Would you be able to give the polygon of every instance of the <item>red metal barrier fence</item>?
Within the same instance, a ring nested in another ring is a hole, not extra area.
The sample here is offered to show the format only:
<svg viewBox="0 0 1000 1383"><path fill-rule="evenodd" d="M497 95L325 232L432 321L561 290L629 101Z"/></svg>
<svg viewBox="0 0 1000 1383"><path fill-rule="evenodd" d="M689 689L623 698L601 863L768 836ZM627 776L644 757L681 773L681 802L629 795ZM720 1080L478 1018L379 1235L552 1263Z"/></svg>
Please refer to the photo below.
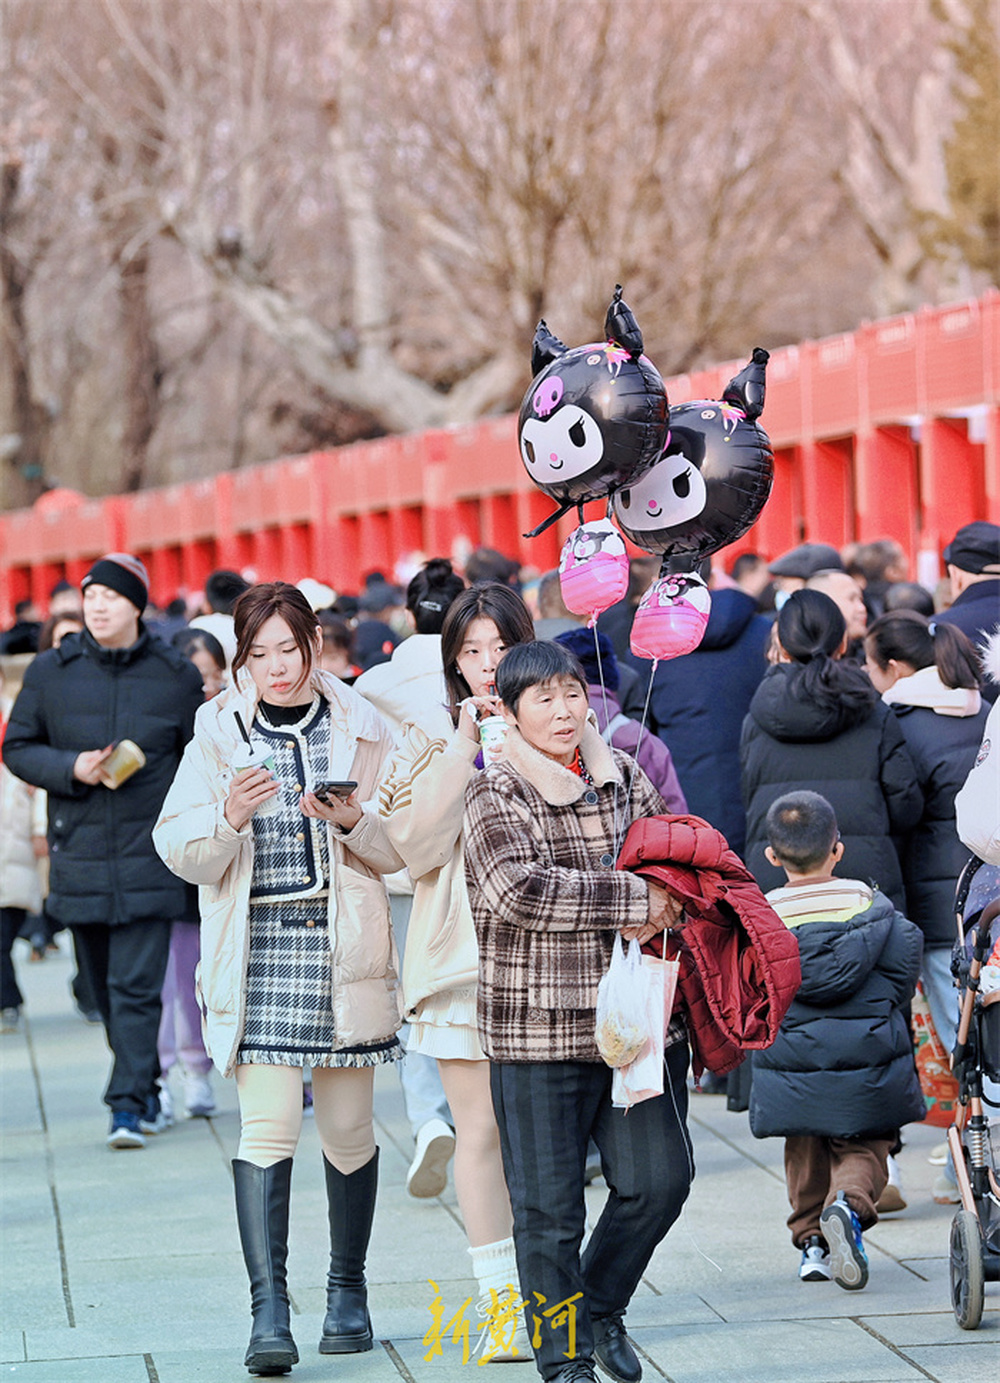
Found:
<svg viewBox="0 0 1000 1383"><path fill-rule="evenodd" d="M45 607L51 586L63 576L77 583L95 558L110 549L137 552L150 568L154 600L165 602L181 588L199 589L213 567L252 568L260 579L317 577L344 591L355 591L367 570L391 570L398 559L415 551L448 555L483 543L543 570L554 565L573 516L533 541L521 537L552 509L551 502L531 485L518 456L515 417L505 416L462 428L396 437L271 462L195 482L92 501L69 491L52 491L29 509L0 515L0 622L9 623L15 601L31 596ZM775 448L777 473L773 494L758 523L724 558L752 549L770 557L805 539L843 543L879 537L897 538L915 563L919 554L936 554L959 526L976 518L1000 522L1000 292L992 290L977 300L873 322L852 333L780 349L771 354L763 423ZM666 381L671 402L718 397L743 359ZM924 557L920 571L926 576L933 563Z"/></svg>

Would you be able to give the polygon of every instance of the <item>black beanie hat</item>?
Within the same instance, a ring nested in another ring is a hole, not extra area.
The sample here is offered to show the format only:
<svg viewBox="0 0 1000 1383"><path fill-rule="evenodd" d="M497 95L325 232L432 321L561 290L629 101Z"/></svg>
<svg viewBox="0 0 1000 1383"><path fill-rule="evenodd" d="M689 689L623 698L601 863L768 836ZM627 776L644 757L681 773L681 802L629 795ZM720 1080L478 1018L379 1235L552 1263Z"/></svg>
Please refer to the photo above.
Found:
<svg viewBox="0 0 1000 1383"><path fill-rule="evenodd" d="M129 554L111 552L95 562L81 583L81 590L85 591L90 584L100 584L116 592L131 601L142 615L148 602L149 594L149 579L147 571L141 560Z"/></svg>

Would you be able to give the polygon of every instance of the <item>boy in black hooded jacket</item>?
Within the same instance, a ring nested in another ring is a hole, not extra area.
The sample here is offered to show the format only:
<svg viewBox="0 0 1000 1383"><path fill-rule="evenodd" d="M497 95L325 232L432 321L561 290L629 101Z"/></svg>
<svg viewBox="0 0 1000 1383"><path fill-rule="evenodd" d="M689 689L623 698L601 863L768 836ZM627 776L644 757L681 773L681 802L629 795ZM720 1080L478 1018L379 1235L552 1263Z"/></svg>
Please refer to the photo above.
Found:
<svg viewBox="0 0 1000 1383"><path fill-rule="evenodd" d="M767 816L768 860L786 871L788 886L770 891L766 899L798 938L803 981L772 1047L754 1053L750 1122L755 1137L784 1135L786 1180L792 1212L788 1220L793 1242L802 1252L799 1275L804 1282L833 1279L847 1291L865 1287L869 1272L861 1232L877 1222L876 1203L887 1181L887 1161L900 1125L923 1119L925 1108L916 1073L906 1009L916 986L923 946L919 929L896 911L885 896L861 881L836 877L832 872L844 853L833 809L821 795L803 790L776 799Z"/></svg>

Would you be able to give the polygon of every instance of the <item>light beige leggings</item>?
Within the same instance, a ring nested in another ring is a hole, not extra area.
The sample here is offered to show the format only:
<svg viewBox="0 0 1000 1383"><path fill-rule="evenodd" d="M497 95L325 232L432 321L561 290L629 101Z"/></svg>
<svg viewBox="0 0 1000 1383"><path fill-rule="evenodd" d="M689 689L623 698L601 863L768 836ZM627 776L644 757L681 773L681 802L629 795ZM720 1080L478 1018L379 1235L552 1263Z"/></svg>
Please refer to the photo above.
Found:
<svg viewBox="0 0 1000 1383"><path fill-rule="evenodd" d="M303 1072L301 1067L244 1064L236 1066L236 1079L241 1118L241 1135L237 1158L265 1168L294 1155L301 1130L303 1114ZM374 1067L357 1068L313 1068L312 1077L315 1122L326 1159L345 1176L367 1164L375 1152L372 1108L373 1104Z"/></svg>

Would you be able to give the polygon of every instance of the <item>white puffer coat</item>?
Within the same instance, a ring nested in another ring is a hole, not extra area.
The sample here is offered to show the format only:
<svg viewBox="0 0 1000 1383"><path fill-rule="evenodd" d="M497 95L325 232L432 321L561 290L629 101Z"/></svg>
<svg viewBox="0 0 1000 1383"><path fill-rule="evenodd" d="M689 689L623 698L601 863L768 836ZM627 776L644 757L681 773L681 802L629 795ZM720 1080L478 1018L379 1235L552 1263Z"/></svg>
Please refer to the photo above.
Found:
<svg viewBox="0 0 1000 1383"><path fill-rule="evenodd" d="M973 767L955 800L958 834L964 845L988 864L1000 865L1000 700L990 710L981 745ZM993 683L1000 684L1000 626L987 640L982 656L982 663L986 674Z"/></svg>
<svg viewBox="0 0 1000 1383"><path fill-rule="evenodd" d="M198 985L207 1049L221 1072L231 1075L244 1026L249 946L249 905L254 852L252 824L236 832L225 818L224 807L233 775L232 762L242 740L234 712L249 726L256 711L257 693L248 671L240 669L235 684L198 710L193 740L188 745L153 832L154 846L170 870L198 886L201 917L201 958ZM389 1039L401 1022L401 992L383 873L401 868L402 862L389 843L377 812L369 809L348 834L329 827L331 874L328 922L333 971L334 1050ZM367 804L372 798L393 739L388 725L367 702L333 676L316 669L310 683L328 699L331 722L329 779L358 781L358 800Z"/></svg>
<svg viewBox="0 0 1000 1383"><path fill-rule="evenodd" d="M46 837L46 795L43 790L34 788L14 776L4 765L0 764L0 906L25 909L29 913L39 913L42 905L41 862L35 856L32 837Z"/></svg>

